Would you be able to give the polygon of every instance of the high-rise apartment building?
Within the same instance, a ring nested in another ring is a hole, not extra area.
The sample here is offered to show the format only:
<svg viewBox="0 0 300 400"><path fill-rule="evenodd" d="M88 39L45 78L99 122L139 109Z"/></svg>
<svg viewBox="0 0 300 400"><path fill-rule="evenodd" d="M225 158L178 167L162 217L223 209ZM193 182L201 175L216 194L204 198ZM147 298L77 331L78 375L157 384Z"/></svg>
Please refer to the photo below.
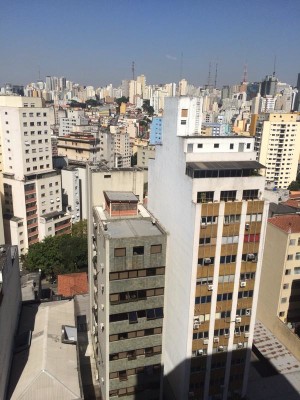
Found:
<svg viewBox="0 0 300 400"><path fill-rule="evenodd" d="M134 399L152 400L159 399L161 384L161 361L164 305L166 234L158 222L139 202L137 197L131 192L120 192L108 191L104 192L105 204L92 207L92 187L89 183L89 222L89 263L90 307L91 311L90 322L94 354L97 361L97 375L103 400L114 399L121 397L127 400Z"/></svg>
<svg viewBox="0 0 300 400"><path fill-rule="evenodd" d="M148 208L162 224L168 233L163 344L164 392L167 399L227 399L237 393L245 395L248 376L257 302L268 205L262 199L265 179L256 172L263 167L256 160L253 138L237 136L227 137L200 137L201 121L197 123L199 129L195 129L195 111L201 104L200 98L167 98L163 122L164 136L162 146L157 146L155 161L149 160L149 189Z"/></svg>
<svg viewBox="0 0 300 400"><path fill-rule="evenodd" d="M257 118L255 130L255 149L257 152L257 160L267 168L261 172L265 175L267 182L273 182L276 187L286 189L292 181L296 179L299 154L300 150L300 123L298 114L288 113L271 113L269 114L262 114Z"/></svg>
<svg viewBox="0 0 300 400"><path fill-rule="evenodd" d="M2 149L3 199L4 229L6 243L18 245L20 254L24 254L28 246L41 240L46 236L70 232L70 217L62 211L61 196L61 177L59 172L53 170L52 161L51 136L49 120L49 110L43 106L41 98L36 98L12 96L0 96L0 133Z"/></svg>

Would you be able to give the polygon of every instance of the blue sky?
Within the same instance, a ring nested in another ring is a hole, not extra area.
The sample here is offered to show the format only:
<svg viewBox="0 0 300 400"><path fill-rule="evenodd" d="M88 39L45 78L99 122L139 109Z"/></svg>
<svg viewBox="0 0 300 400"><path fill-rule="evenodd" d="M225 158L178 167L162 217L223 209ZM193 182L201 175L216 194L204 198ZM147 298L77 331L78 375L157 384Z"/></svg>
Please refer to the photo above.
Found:
<svg viewBox="0 0 300 400"><path fill-rule="evenodd" d="M23 84L37 80L39 68L43 79L46 75L65 76L71 80L82 84L99 86L111 83L118 86L122 79L131 79L131 62L135 61L136 75L144 73L149 83L177 82L180 76L182 52L182 76L195 85L202 85L207 82L209 61L212 65L212 81L214 77L214 65L218 61L218 85L238 83L242 78L245 61L248 66L248 79L254 82L273 72L274 54L277 56L277 75L280 80L295 85L300 66L299 36L300 30L300 0L127 0L0 0L0 85L7 82Z"/></svg>

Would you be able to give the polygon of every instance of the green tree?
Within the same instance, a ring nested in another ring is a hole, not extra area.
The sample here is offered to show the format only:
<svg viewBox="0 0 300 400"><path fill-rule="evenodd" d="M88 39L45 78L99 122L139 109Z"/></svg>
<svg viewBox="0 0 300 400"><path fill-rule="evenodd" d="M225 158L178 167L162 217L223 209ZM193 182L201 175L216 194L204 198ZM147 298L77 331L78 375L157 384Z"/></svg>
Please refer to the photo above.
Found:
<svg viewBox="0 0 300 400"><path fill-rule="evenodd" d="M121 103L128 103L129 99L128 97L123 96L119 98L114 99L116 100L115 101L120 107Z"/></svg>
<svg viewBox="0 0 300 400"><path fill-rule="evenodd" d="M77 235L70 235L66 234L66 235L46 237L43 241L30 246L28 252L24 257L24 268L30 271L36 271L41 269L44 274L50 276L77 271L79 269L86 268L88 263L88 255L87 236L83 234L83 236Z"/></svg>
<svg viewBox="0 0 300 400"><path fill-rule="evenodd" d="M288 190L292 191L296 191L300 190L300 183L297 181L292 181L288 187Z"/></svg>
<svg viewBox="0 0 300 400"><path fill-rule="evenodd" d="M86 237L87 239L87 221L85 218L84 220L80 220L79 222L73 224L71 232L72 236L82 237Z"/></svg>

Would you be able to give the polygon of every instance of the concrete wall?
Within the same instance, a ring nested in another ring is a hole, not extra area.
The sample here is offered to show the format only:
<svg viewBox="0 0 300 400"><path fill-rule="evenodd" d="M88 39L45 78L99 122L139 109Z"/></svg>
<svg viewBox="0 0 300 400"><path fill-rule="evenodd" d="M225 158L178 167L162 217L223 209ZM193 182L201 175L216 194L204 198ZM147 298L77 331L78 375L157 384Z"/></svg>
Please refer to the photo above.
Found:
<svg viewBox="0 0 300 400"><path fill-rule="evenodd" d="M192 312L193 314L195 286L191 287L193 269L196 270L197 262L197 257L194 253L196 235L194 231L196 216L196 207L192 200L192 180L185 173L185 159L183 149L183 141L176 139L177 125L177 99L172 99L165 104L165 114L171 118L164 118L163 124L164 136L164 147L156 146L156 160L149 160L149 197L148 208L153 213L172 236L172 241L168 241L167 256L166 283L165 292L165 305L166 311L164 324L163 347L163 354L164 376L170 374L171 385L176 392L179 400L186 398L188 390L189 370L189 360L191 356L191 348L192 336L188 325L193 321ZM166 151L173 155L167 158ZM171 374L172 370L176 370L176 374Z"/></svg>
<svg viewBox="0 0 300 400"><path fill-rule="evenodd" d="M6 252L0 256L4 263L3 271L2 272L3 284L0 283L2 301L0 301L0 381L0 400L6 400L6 395L5 394L7 387L13 353L15 335L17 329L21 304L21 293L20 276L18 256L17 248L15 247L6 246Z"/></svg>

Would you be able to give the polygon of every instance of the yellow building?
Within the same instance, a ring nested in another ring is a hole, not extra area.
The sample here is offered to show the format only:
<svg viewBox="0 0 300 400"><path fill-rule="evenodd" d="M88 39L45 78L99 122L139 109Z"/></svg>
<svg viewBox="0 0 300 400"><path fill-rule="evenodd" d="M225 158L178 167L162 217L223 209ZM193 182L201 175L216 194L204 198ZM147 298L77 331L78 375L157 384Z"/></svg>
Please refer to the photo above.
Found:
<svg viewBox="0 0 300 400"><path fill-rule="evenodd" d="M271 218L268 220L264 253L258 307L258 317L268 328L272 330L274 321L278 318L285 323L291 323L300 322L300 215L294 214L292 215L282 215Z"/></svg>

